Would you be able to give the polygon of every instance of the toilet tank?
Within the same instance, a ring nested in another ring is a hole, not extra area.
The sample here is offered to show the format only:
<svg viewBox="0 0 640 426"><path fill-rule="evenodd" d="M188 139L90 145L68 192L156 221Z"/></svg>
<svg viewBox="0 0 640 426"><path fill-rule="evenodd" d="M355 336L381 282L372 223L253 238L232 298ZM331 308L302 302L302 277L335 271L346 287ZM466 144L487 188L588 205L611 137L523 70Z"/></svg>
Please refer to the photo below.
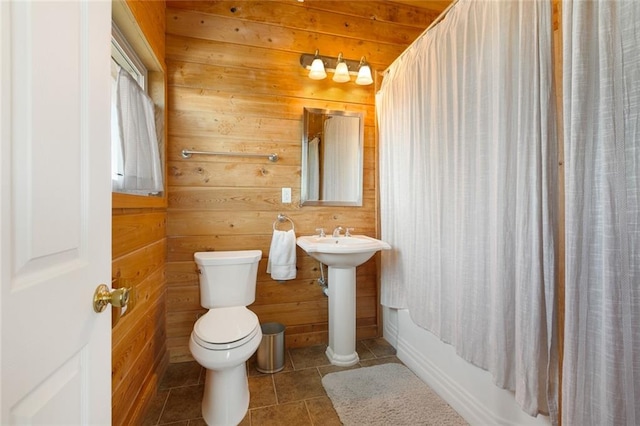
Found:
<svg viewBox="0 0 640 426"><path fill-rule="evenodd" d="M194 258L199 270L201 306L208 309L222 307L247 306L254 302L258 264L262 256L261 250L244 250L242 251L229 251L195 252Z"/></svg>

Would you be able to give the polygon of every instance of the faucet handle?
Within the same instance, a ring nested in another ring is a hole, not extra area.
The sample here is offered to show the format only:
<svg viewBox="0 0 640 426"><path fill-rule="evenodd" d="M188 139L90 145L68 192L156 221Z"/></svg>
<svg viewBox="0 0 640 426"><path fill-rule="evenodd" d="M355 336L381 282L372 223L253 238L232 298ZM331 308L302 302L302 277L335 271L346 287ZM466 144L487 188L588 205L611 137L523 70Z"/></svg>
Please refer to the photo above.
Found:
<svg viewBox="0 0 640 426"><path fill-rule="evenodd" d="M319 237L326 237L326 236L325 232L323 228L317 228L316 231L317 232L319 233Z"/></svg>
<svg viewBox="0 0 640 426"><path fill-rule="evenodd" d="M346 227L345 237L350 237L351 235L351 231L355 230L354 229L353 227L347 228Z"/></svg>

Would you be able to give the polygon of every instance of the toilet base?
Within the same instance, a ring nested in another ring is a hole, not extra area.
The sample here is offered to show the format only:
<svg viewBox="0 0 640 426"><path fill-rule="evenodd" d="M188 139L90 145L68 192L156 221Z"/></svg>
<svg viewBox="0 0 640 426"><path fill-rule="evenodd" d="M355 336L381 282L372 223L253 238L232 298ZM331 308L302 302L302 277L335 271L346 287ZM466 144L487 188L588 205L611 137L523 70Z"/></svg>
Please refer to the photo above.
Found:
<svg viewBox="0 0 640 426"><path fill-rule="evenodd" d="M245 362L239 365L228 369L215 371L207 369L202 406L202 412L205 422L210 426L224 425L225 426L239 424L247 413L249 402L249 393Z"/></svg>

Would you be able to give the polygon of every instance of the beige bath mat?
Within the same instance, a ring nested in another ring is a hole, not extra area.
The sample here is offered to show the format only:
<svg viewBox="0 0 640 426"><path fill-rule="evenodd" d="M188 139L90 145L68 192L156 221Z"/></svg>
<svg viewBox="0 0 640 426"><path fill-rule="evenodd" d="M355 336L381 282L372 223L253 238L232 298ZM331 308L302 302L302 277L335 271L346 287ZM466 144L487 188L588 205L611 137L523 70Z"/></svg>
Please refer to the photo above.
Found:
<svg viewBox="0 0 640 426"><path fill-rule="evenodd" d="M356 425L391 425L395 426L408 425L444 425L461 426L467 424L454 410L404 365L390 363L376 366L331 373L323 377L322 383L342 423L347 426Z"/></svg>

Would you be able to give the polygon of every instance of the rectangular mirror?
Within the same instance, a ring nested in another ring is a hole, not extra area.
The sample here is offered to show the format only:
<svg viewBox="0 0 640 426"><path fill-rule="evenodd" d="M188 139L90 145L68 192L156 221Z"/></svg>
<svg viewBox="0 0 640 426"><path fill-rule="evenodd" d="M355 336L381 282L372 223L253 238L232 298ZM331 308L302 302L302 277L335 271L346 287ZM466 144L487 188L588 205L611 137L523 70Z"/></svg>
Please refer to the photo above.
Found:
<svg viewBox="0 0 640 426"><path fill-rule="evenodd" d="M362 201L364 114L359 112L351 112L308 108L304 108L302 144L302 170L301 205L356 206L362 206Z"/></svg>

